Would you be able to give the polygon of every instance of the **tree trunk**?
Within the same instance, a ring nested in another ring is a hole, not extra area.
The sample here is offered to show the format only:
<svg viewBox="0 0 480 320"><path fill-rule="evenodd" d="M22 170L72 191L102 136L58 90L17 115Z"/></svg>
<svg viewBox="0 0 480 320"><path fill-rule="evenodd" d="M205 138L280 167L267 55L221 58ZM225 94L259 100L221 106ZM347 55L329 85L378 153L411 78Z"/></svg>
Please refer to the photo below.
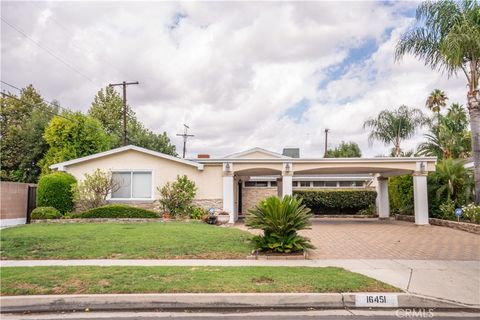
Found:
<svg viewBox="0 0 480 320"><path fill-rule="evenodd" d="M470 117L470 121L472 138L472 146L474 166L475 186L476 204L480 204L480 94L478 89L473 89L468 93L467 98L468 108Z"/></svg>

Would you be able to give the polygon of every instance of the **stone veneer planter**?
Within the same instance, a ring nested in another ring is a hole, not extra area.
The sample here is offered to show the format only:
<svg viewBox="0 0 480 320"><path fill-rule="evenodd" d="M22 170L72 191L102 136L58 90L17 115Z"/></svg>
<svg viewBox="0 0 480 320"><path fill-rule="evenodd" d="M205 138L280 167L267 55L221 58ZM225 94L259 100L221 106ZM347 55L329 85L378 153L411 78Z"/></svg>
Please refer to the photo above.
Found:
<svg viewBox="0 0 480 320"><path fill-rule="evenodd" d="M85 222L90 223L94 223L115 222L125 223L140 222L160 222L177 221L174 219L150 218L86 218L82 219L78 218L76 219L39 219L31 220L31 224L46 223L58 224L79 223Z"/></svg>
<svg viewBox="0 0 480 320"><path fill-rule="evenodd" d="M347 219L353 218L357 218L361 219L368 218L378 218L378 216L376 215L359 215L361 214L355 215L341 215L343 214L335 215L326 215L316 214L318 215L314 215L312 219L319 219L338 218L349 218Z"/></svg>
<svg viewBox="0 0 480 320"><path fill-rule="evenodd" d="M307 258L307 251L302 252L304 253L283 254L279 253L275 254L271 253L263 253L253 252L252 255L248 256L247 257L248 260L306 260Z"/></svg>
<svg viewBox="0 0 480 320"><path fill-rule="evenodd" d="M480 224L477 224L465 222L460 222L440 219L434 218L429 218L429 223L432 225L442 226L451 228L472 233L476 234L480 234ZM414 216L402 215L395 215L395 219L402 221L415 222Z"/></svg>

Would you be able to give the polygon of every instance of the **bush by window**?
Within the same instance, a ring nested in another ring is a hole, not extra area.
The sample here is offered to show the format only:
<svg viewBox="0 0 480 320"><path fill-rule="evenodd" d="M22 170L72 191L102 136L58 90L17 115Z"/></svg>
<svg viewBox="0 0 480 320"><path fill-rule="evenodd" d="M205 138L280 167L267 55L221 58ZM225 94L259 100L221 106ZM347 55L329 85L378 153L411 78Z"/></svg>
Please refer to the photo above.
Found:
<svg viewBox="0 0 480 320"><path fill-rule="evenodd" d="M85 174L82 181L72 186L73 190L75 206L81 211L83 211L102 206L106 204L106 198L110 192L115 192L119 187L118 183L113 179L110 172L105 172L97 168L92 174Z"/></svg>
<svg viewBox="0 0 480 320"><path fill-rule="evenodd" d="M39 181L37 189L37 206L42 207L55 207L61 214L73 211L74 207L72 187L76 182L76 179L70 174L63 172L54 172L54 173L42 176Z"/></svg>
<svg viewBox="0 0 480 320"><path fill-rule="evenodd" d="M163 207L164 211L173 215L174 216L186 216L189 214L189 210L192 206L193 200L195 197L197 189L194 182L188 179L186 175L181 176L177 176L176 181L172 182L168 182L161 188L157 188L160 193L160 203Z"/></svg>
<svg viewBox="0 0 480 320"><path fill-rule="evenodd" d="M122 204L112 204L88 210L82 213L77 217L81 218L159 218L159 216L156 212L149 210L126 205Z"/></svg>

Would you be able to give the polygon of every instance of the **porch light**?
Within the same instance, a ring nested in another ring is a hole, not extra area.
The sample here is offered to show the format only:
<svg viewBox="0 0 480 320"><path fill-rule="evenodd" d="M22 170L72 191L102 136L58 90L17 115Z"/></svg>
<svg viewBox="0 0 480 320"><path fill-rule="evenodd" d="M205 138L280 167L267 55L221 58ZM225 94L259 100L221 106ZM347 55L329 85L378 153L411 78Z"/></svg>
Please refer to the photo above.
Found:
<svg viewBox="0 0 480 320"><path fill-rule="evenodd" d="M420 162L420 171L421 173L425 173L426 169L425 164L425 162Z"/></svg>
<svg viewBox="0 0 480 320"><path fill-rule="evenodd" d="M288 172L290 171L290 164L288 163L286 163L285 167L285 171Z"/></svg>
<svg viewBox="0 0 480 320"><path fill-rule="evenodd" d="M225 169L226 171L230 171L230 163L227 162L225 166Z"/></svg>

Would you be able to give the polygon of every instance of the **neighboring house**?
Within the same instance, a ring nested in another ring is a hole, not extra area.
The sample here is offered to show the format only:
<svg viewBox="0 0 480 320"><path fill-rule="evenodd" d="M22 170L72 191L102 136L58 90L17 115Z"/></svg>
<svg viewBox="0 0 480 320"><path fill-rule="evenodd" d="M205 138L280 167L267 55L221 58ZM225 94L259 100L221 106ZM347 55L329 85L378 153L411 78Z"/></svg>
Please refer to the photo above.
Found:
<svg viewBox="0 0 480 320"><path fill-rule="evenodd" d="M185 175L197 185L196 204L203 207L226 211L230 214L230 222L236 221L238 217L265 197L271 195L283 196L291 194L294 189L335 188L362 188L375 186L378 195L377 208L380 217L385 218L389 216L388 184L387 177L412 173L414 179L416 224L428 224L427 173L435 170L436 159L431 157L387 158L301 158L298 149L291 148L286 150L285 155L259 148L255 148L219 158L211 158L207 155L201 155L195 159L182 159L135 146L126 146L104 152L52 165L51 169L69 172L79 180L97 168L111 171L114 179L121 181L121 187L110 195L108 200L114 202L126 202L146 206L154 206L159 197L157 188L175 180L178 175Z"/></svg>

